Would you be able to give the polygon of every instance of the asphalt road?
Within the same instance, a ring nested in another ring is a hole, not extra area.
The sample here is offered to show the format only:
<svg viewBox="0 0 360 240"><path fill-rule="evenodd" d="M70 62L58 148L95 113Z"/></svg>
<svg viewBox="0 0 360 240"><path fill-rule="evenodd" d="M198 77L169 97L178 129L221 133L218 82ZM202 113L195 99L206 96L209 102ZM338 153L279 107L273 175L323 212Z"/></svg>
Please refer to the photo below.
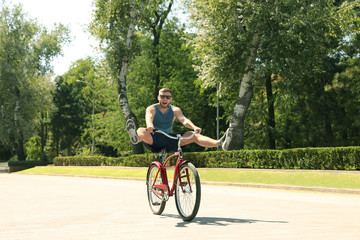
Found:
<svg viewBox="0 0 360 240"><path fill-rule="evenodd" d="M168 203L162 216L152 215L148 205L145 186L145 182L110 179L87 178L9 174L0 174L0 239L8 240L19 239L49 240L56 239L97 239L202 239L314 239L319 240L328 239L360 239L360 195L287 191L234 187L202 186L202 199L200 209L196 218L191 222L183 222L177 213L173 196Z"/></svg>

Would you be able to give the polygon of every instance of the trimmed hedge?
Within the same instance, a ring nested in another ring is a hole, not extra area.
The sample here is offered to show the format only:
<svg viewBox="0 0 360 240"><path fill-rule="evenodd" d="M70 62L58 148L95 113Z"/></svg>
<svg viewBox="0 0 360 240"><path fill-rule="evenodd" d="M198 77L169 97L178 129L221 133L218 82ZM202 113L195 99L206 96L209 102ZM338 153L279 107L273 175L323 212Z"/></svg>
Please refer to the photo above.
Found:
<svg viewBox="0 0 360 240"><path fill-rule="evenodd" d="M9 163L8 161L8 166L11 167L19 167L19 166L23 167L27 167L29 168L37 166L45 166L49 164L49 162L47 161L10 161Z"/></svg>
<svg viewBox="0 0 360 240"><path fill-rule="evenodd" d="M309 169L332 170L360 170L360 147L341 147L339 148L308 148L279 150L243 150L237 151L192 153L186 155L186 159L190 159L197 167L218 168L247 168L280 169Z"/></svg>
<svg viewBox="0 0 360 240"><path fill-rule="evenodd" d="M9 163L8 161L9 172L13 172L20 171L25 169L32 168L38 166L45 166L49 164L49 162L47 161L10 161Z"/></svg>
<svg viewBox="0 0 360 240"><path fill-rule="evenodd" d="M253 168L276 169L310 169L333 170L360 170L360 147L339 147L337 148L306 148L279 150L249 150L227 151L221 151L184 153L184 159L191 161L195 166L205 168ZM141 167L148 167L155 158L152 153L142 155L133 155L125 157L112 158L99 156L89 157L82 157L78 156L70 157L58 157L54 159L54 166L118 166Z"/></svg>
<svg viewBox="0 0 360 240"><path fill-rule="evenodd" d="M141 155L132 155L124 157L116 157L92 156L88 156L84 157L84 156L60 157L56 157L54 160L54 165L57 166L121 166L142 167L149 166L151 162L156 160L152 154L143 154Z"/></svg>

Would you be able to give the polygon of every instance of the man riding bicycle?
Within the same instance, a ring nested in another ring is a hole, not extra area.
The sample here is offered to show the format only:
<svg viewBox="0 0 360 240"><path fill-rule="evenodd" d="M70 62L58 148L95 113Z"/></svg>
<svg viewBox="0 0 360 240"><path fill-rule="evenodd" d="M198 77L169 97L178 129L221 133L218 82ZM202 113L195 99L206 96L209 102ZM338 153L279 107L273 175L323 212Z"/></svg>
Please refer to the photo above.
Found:
<svg viewBox="0 0 360 240"><path fill-rule="evenodd" d="M129 119L126 124L126 128L130 136L131 142L135 144L142 141L146 148L152 151L159 151L165 148L168 151L177 151L177 140L170 139L163 135L154 131L154 129L159 129L171 135L175 136L177 135L172 133L172 129L174 120L177 119L186 127L198 132L193 138L181 141L181 146L184 146L193 142L203 147L220 147L224 150L228 149L230 135L229 128L226 132L223 137L217 140L211 138L200 134L202 129L193 124L192 121L184 116L180 108L171 105L172 97L172 91L167 88L162 88L159 92L158 99L158 103L149 106L146 110L145 121L146 119L146 128L138 128L137 131L133 120ZM180 134L185 137L191 136L194 132L190 131Z"/></svg>

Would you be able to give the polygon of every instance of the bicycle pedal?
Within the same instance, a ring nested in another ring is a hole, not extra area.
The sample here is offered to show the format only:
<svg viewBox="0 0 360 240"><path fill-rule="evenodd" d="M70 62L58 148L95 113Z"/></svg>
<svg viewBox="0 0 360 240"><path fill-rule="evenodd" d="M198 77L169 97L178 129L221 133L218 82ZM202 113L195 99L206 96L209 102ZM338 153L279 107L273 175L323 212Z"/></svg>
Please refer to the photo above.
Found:
<svg viewBox="0 0 360 240"><path fill-rule="evenodd" d="M163 191L167 189L167 186L164 184L157 184L153 186L155 187L154 188L158 190L162 190Z"/></svg>

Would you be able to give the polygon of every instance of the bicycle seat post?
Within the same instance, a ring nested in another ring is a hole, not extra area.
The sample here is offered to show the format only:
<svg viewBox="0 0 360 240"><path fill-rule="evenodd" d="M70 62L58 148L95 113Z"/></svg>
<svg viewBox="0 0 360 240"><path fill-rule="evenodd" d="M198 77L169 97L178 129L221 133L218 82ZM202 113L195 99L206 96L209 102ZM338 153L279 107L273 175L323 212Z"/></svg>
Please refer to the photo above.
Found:
<svg viewBox="0 0 360 240"><path fill-rule="evenodd" d="M166 150L164 149L162 150L161 151L159 154L161 158L162 162L163 165L166 159Z"/></svg>

